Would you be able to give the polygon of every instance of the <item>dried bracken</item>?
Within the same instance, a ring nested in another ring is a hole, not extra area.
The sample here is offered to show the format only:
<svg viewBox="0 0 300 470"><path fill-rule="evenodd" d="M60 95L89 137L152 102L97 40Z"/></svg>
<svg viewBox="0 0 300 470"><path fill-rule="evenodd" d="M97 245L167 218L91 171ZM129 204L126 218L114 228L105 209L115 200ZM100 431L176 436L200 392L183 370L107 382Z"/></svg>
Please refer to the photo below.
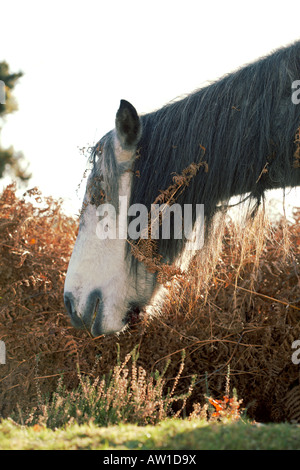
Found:
<svg viewBox="0 0 300 470"><path fill-rule="evenodd" d="M275 421L294 420L300 423L299 390L299 367L292 362L292 343L300 338L300 278L299 273L300 251L300 209L294 211L294 223L281 222L272 227L257 219L247 228L230 222L224 225L222 234L217 228L219 250L204 251L192 261L187 275L176 277L169 283L159 315L145 316L128 331L118 336L92 338L84 331L74 330L70 325L63 306L63 285L68 262L76 236L78 223L63 214L60 203L49 198L42 198L37 190L32 191L23 199L16 196L14 187L9 186L0 197L0 340L5 341L7 354L6 365L0 365L0 416L7 416L25 407L38 406L39 396L56 392L58 378L62 375L65 388L70 391L80 384L78 366L81 376L90 377L92 384L100 376L107 375L117 363L117 344L120 343L120 362L137 346L139 356L136 364L137 384L146 372L148 377L156 370L162 373L168 361L169 366L164 376L166 388L171 390L177 377L176 394L187 393L193 376L198 375L192 393L186 404L187 412L205 410L208 384L211 396L218 403L224 402L224 383L230 365L230 387L235 388L250 416L258 421ZM184 369L178 379L182 352L185 351Z"/></svg>

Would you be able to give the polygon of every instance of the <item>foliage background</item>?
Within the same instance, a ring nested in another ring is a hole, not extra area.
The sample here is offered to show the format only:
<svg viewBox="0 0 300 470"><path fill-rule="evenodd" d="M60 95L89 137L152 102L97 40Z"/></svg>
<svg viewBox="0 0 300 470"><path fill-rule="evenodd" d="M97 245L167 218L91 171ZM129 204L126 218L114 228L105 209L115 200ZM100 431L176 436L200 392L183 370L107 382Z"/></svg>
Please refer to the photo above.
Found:
<svg viewBox="0 0 300 470"><path fill-rule="evenodd" d="M25 162L24 155L19 151L15 151L12 145L8 148L3 148L0 143L0 179L4 176L5 171L9 172L20 181L24 183L30 179L31 175L28 171ZM13 94L14 88L23 74L22 72L15 73L11 73L8 63L4 61L0 63L0 79L5 85L5 102L0 104L0 122L2 125L0 128L0 133L6 116L14 112L19 108Z"/></svg>
<svg viewBox="0 0 300 470"><path fill-rule="evenodd" d="M117 361L117 344L120 345L121 360L136 347L139 354L138 363L150 374L156 370L163 372L167 360L171 361L165 376L167 385L171 388L177 374L183 349L185 352L185 366L177 387L178 393L187 391L193 375L197 374L196 386L187 404L187 411L192 409L193 402L203 403L208 391L217 399L223 397L226 375L230 364L230 380L249 415L259 421L281 422L287 420L300 421L300 400L299 367L292 363L292 342L300 338L299 260L300 256L300 209L294 210L295 223L281 222L274 228L259 218L245 230L228 222L219 238L220 252L211 250L211 255L195 257L187 276L175 278L168 284L160 312L152 316L145 315L123 334L91 339L87 332L74 330L70 325L63 306L63 284L69 258L77 231L77 221L65 215L61 209L61 201L41 197L36 189L27 192L22 199L17 197L14 186L8 186L0 197L0 339L6 342L7 363L0 368L0 416L6 417L20 408L36 406L38 398L37 390L44 394L54 392L60 375L69 391L78 384L77 368L91 379L109 373Z"/></svg>

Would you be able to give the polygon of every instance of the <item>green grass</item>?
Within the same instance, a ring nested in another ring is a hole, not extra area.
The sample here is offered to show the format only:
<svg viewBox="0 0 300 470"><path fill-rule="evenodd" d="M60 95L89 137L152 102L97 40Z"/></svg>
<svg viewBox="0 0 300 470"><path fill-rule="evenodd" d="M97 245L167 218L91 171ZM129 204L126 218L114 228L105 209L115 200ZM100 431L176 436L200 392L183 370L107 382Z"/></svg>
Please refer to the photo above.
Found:
<svg viewBox="0 0 300 470"><path fill-rule="evenodd" d="M245 450L300 450L300 426L288 424L274 424L260 425L246 424L240 421L235 423L210 423L198 420L166 420L154 426L119 425L106 427L98 427L92 424L78 425L74 424L53 431L47 428L33 427L26 427L14 424L11 420L5 420L0 423L0 450L7 450L85 450L89 449L98 450Z"/></svg>

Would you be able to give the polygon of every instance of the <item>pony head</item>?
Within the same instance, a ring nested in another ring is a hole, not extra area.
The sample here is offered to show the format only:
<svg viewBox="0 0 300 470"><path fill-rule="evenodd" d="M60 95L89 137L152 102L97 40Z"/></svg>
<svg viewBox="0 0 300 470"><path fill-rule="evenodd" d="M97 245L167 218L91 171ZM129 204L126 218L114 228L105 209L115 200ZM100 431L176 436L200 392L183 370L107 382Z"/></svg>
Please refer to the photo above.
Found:
<svg viewBox="0 0 300 470"><path fill-rule="evenodd" d="M122 100L115 121L115 128L101 139L93 151L93 168L88 179L81 215L78 235L69 264L64 286L64 302L74 327L87 329L94 336L118 332L125 328L132 312L138 312L149 302L155 287L155 276L149 273L143 263L137 263L134 270L131 264L131 254L127 244L127 236L120 234L121 221L120 201L130 199L132 183L132 166L135 159L137 146L141 133L141 122L135 109L128 101Z"/></svg>

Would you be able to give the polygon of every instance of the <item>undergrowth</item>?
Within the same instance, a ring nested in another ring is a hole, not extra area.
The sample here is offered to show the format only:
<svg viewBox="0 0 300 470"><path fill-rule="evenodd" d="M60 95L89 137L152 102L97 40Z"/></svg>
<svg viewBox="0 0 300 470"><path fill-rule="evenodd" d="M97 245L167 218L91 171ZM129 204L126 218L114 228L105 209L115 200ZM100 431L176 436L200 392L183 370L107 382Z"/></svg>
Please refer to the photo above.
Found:
<svg viewBox="0 0 300 470"><path fill-rule="evenodd" d="M126 355L125 360L121 363L119 347L117 364L108 376L92 378L81 373L78 365L78 373L79 385L71 391L67 390L63 382L63 377L59 378L56 391L50 396L43 397L37 383L38 406L28 410L27 412L19 408L18 415L11 417L16 423L27 426L34 426L36 430L43 427L52 429L56 429L74 424L82 425L89 423L99 426L106 426L129 423L141 426L153 425L170 418L175 419L186 417L190 420L197 418L208 421L215 421L230 422L239 420L241 416L240 404L243 400L238 400L235 393L230 399L229 383L230 379L228 371L225 392L222 400L213 399L210 395L206 397L207 404L194 403L192 412L187 417L185 411L186 403L192 392L196 379L196 375L192 378L189 388L186 393L176 394L176 388L184 368L185 353L183 353L177 374L173 381L172 387L167 387L167 381L165 377L170 361L167 361L164 369L161 373L157 371L153 374L149 375L142 367L137 365L138 354L137 347L130 353Z"/></svg>
<svg viewBox="0 0 300 470"><path fill-rule="evenodd" d="M200 251L183 274L169 271L173 266L163 266L161 274L171 280L164 287L162 303L149 312L143 312L134 324L119 336L110 335L93 338L86 332L72 328L65 312L63 301L63 286L68 263L77 234L78 222L62 213L60 201L42 198L37 189L27 192L26 198L17 197L14 187L10 186L0 196L0 341L6 342L7 362L0 367L0 418L16 416L19 422L35 424L50 422L50 416L58 415L51 424L94 418L104 423L118 422L119 418L129 422L151 423L182 408L181 416L188 416L194 412L210 419L221 419L235 407L234 400L223 391L227 369L230 365L230 385L238 391L250 418L260 422L300 421L300 401L299 368L291 360L293 342L300 337L299 311L300 259L300 208L294 210L294 222L280 222L272 226L258 216L250 225L222 219L214 228L211 238L212 245ZM171 391L182 364L181 351L185 351L184 368L168 403L168 386ZM174 400L188 393L195 373L198 377L183 409L183 399ZM118 392L108 405L100 391L112 393L113 386ZM97 400L84 398L84 390L98 399L98 409L107 411L95 414ZM139 353L137 362L132 361L132 356L124 363L137 344ZM134 400L142 390L145 396L138 409ZM163 383L164 406L156 389ZM156 398L156 407L148 400L151 389ZM136 249L149 248L143 255L148 255L152 248L139 244ZM116 343L120 343L120 356L118 360ZM119 368L119 380L115 374L115 363ZM134 389L134 383L139 383L139 389Z"/></svg>
<svg viewBox="0 0 300 470"><path fill-rule="evenodd" d="M59 377L57 389L51 397L43 398L37 384L38 405L25 416L19 409L19 419L26 425L36 425L45 426L53 429L75 422L80 425L91 421L98 426L107 426L122 423L132 423L140 425L155 424L165 419L171 415L175 418L179 417L193 388L193 380L189 389L185 394L175 395L175 389L184 367L184 353L172 387L166 390L165 374L169 365L169 360L162 373L156 372L150 376L142 367L137 365L138 354L136 347L131 353L126 355L125 360L121 362L119 348L118 350L117 363L111 372L107 376L92 378L81 373L78 365L78 377L79 383L78 387L71 391L67 390L63 382L63 378ZM182 403L176 412L172 412L173 403Z"/></svg>

